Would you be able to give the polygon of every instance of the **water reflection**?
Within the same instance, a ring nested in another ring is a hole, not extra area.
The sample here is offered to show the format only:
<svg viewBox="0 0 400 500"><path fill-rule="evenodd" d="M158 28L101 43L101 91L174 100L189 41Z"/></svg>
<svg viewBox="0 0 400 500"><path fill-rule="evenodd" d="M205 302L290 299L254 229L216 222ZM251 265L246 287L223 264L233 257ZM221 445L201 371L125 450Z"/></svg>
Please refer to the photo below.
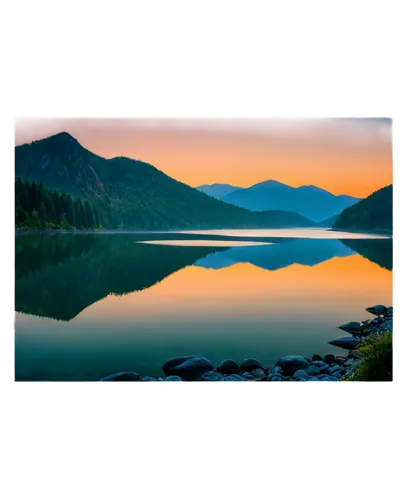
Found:
<svg viewBox="0 0 400 500"><path fill-rule="evenodd" d="M135 371L141 374L162 375L160 367L167 357L195 353L208 357L214 364L227 357L240 361L246 356L257 357L266 365L273 364L281 355L341 352L326 343L338 334L335 325L364 317L367 304L392 302L391 240L350 241L297 239L276 240L273 244L230 248L150 245L139 243L150 235L47 235L16 237L16 311L26 313L16 315L16 380L96 380L115 371Z"/></svg>

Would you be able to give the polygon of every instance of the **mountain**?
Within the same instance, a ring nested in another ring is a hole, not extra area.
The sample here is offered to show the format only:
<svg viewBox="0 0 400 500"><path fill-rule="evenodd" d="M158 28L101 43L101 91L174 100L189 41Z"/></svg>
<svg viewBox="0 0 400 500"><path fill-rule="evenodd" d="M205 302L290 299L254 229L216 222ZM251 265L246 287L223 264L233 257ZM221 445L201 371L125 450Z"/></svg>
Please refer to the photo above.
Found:
<svg viewBox="0 0 400 500"><path fill-rule="evenodd" d="M391 232L393 228L393 185L389 185L375 192L351 207L343 211L333 226L333 229L360 230L379 232Z"/></svg>
<svg viewBox="0 0 400 500"><path fill-rule="evenodd" d="M338 218L340 214L337 214L333 216L321 221L317 222L316 225L321 228L332 228L333 224L334 225Z"/></svg>
<svg viewBox="0 0 400 500"><path fill-rule="evenodd" d="M205 185L199 186L195 189L217 199L221 199L234 191L243 189L242 188L234 186L227 184L215 184L209 185Z"/></svg>
<svg viewBox="0 0 400 500"><path fill-rule="evenodd" d="M15 148L15 176L25 180L41 183L46 187L81 197L93 203L100 214L106 228L147 229L145 230L219 228L306 227L312 225L310 221L295 213L287 211L271 211L256 213L216 200L199 191L171 178L148 163L123 157L105 159L85 149L70 134L62 133Z"/></svg>
<svg viewBox="0 0 400 500"><path fill-rule="evenodd" d="M248 188L236 190L224 196L221 200L233 205L255 211L272 210L282 210L293 211L315 222L327 219L341 212L346 208L358 202L360 199L345 195L335 195L318 187L312 185L308 186L292 187L273 180L269 180L254 185Z"/></svg>

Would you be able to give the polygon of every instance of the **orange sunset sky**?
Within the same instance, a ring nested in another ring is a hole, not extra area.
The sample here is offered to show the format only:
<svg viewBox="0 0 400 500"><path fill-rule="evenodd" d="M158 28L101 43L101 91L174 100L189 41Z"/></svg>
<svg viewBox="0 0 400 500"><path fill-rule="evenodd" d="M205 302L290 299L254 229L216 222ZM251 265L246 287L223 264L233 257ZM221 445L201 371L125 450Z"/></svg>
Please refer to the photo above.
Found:
<svg viewBox="0 0 400 500"><path fill-rule="evenodd" d="M246 187L265 180L272 179L294 186L314 184L335 194L344 194L363 197L392 182L392 156L391 119L298 119L294 120L266 119L19 119L16 123L16 145L43 138L62 131L70 133L86 148L106 158L125 156L150 163L170 176L192 186L217 183L227 183L237 186Z"/></svg>

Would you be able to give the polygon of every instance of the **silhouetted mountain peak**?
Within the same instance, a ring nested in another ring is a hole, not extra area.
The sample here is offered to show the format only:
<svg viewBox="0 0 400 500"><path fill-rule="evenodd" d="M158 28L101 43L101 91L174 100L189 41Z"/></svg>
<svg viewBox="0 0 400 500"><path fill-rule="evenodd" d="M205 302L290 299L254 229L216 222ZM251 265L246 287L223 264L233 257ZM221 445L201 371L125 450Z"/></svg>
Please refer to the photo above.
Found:
<svg viewBox="0 0 400 500"><path fill-rule="evenodd" d="M249 187L248 189L254 188L269 187L283 187L288 188L292 187L278 181L271 179L267 179L269 180L263 181L261 182Z"/></svg>

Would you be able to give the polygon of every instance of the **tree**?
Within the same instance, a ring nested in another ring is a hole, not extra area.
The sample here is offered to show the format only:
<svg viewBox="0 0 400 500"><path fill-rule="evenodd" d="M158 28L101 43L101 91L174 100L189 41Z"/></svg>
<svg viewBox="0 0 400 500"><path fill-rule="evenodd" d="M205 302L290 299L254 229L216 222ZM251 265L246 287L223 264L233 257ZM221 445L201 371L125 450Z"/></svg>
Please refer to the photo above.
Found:
<svg viewBox="0 0 400 500"><path fill-rule="evenodd" d="M31 221L34 228L37 228L39 225L39 214L37 210L35 209L33 209L31 213Z"/></svg>
<svg viewBox="0 0 400 500"><path fill-rule="evenodd" d="M75 208L71 195L67 195L66 202L66 214L68 222L73 226L76 227L76 217Z"/></svg>
<svg viewBox="0 0 400 500"><path fill-rule="evenodd" d="M48 217L45 206L44 200L43 199L40 203L39 214L41 220L45 223L49 222L48 221Z"/></svg>
<svg viewBox="0 0 400 500"><path fill-rule="evenodd" d="M93 228L95 225L93 210L89 202L86 200L84 203L85 219L86 223L85 227L89 228Z"/></svg>

